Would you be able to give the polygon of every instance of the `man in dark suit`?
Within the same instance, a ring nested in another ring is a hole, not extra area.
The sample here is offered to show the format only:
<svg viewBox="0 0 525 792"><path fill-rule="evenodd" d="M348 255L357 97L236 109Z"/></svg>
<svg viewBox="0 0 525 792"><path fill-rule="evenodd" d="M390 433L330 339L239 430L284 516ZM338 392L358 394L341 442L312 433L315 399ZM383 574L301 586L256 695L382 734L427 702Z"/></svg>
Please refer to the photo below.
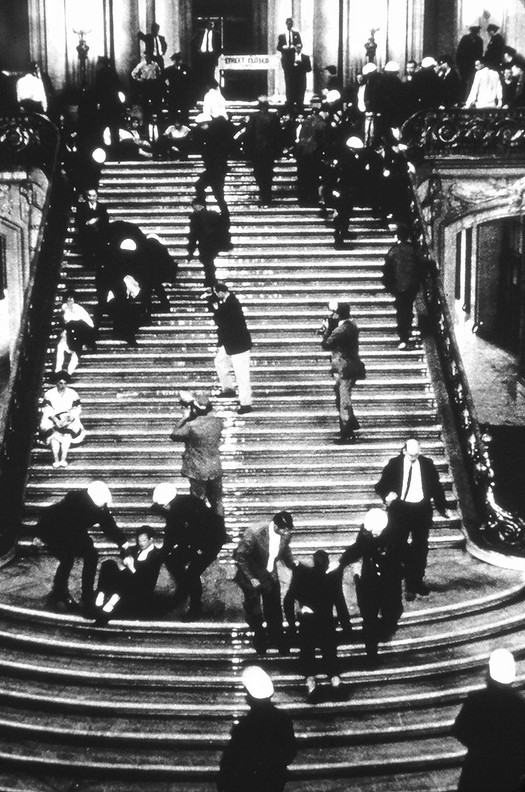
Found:
<svg viewBox="0 0 525 792"><path fill-rule="evenodd" d="M167 49L167 43L164 37L159 34L160 28L158 24L154 23L151 26L151 32L146 34L139 32L138 36L144 43L144 52L147 58L157 63L162 71L164 67L164 61L163 57Z"/></svg>
<svg viewBox="0 0 525 792"><path fill-rule="evenodd" d="M296 53L296 45L302 45L301 37L299 32L293 28L293 18L286 18L286 29L284 33L279 34L276 48L281 54L281 62L284 74L285 82L286 104L290 109L292 101L292 70Z"/></svg>
<svg viewBox="0 0 525 792"><path fill-rule="evenodd" d="M199 114L196 118L197 125L193 134L195 146L203 161L204 170L195 183L196 197L204 201L206 188L210 186L219 208L225 219L229 219L229 210L224 197L224 191L225 181L228 169L228 160L234 148L235 142L234 138L235 128L230 121L221 116L212 118Z"/></svg>
<svg viewBox="0 0 525 792"><path fill-rule="evenodd" d="M222 484L222 468L219 448L224 421L214 413L211 402L205 394L180 391L180 403L185 409L183 417L171 432L170 439L176 442L181 440L186 445L183 453L181 474L189 479L191 494L208 501L213 510L220 516L224 515Z"/></svg>
<svg viewBox="0 0 525 792"><path fill-rule="evenodd" d="M250 351L252 347L251 335L247 327L242 307L239 301L224 282L215 282L208 304L217 327L218 343L218 349L215 358L215 367L221 388L220 398L235 397L235 380L238 386L239 404L238 410L239 414L245 414L252 411L252 395L250 377Z"/></svg>
<svg viewBox="0 0 525 792"><path fill-rule="evenodd" d="M329 677L332 688L339 688L341 684L337 654L336 620L333 613L335 606L347 636L351 631L350 620L342 589L342 568L339 564L333 569L329 569L330 561L328 553L324 550L317 550L313 555L313 567L294 561L291 582L283 603L286 620L289 626L289 635L292 639L296 632L295 601L299 606L299 628L298 632L301 670L306 679L307 692L310 697L316 690L316 666L315 651L317 647L322 651L322 672Z"/></svg>
<svg viewBox="0 0 525 792"><path fill-rule="evenodd" d="M288 776L288 766L293 760L297 752L296 740L292 722L288 714L276 708L271 699L274 692L273 684L269 676L261 667L249 666L243 670L242 680L247 692L248 711L233 727L230 740L226 746L221 758L217 784L217 792L283 792Z"/></svg>
<svg viewBox="0 0 525 792"><path fill-rule="evenodd" d="M479 24L469 26L469 33L465 35L460 39L456 52L456 65L461 81L461 101L466 100L471 87L475 72L475 64L477 60L481 60L483 53L483 41L479 34L480 28Z"/></svg>
<svg viewBox="0 0 525 792"><path fill-rule="evenodd" d="M355 322L350 319L350 306L346 303L337 303L334 307L330 319L324 326L322 341L322 348L331 352L331 372L335 379L334 389L336 400L336 407L339 414L340 437L333 441L337 444L347 444L356 442L355 432L359 427L359 423L354 413L351 396L353 386L357 380L365 378L365 368L359 356L359 330Z"/></svg>
<svg viewBox="0 0 525 792"><path fill-rule="evenodd" d="M421 63L421 67L414 75L412 83L412 87L417 104L417 111L433 109L439 107L441 94L439 77L436 71L437 61L431 56L426 56Z"/></svg>
<svg viewBox="0 0 525 792"><path fill-rule="evenodd" d="M484 55L484 60L485 64L496 71L500 71L503 63L503 58L505 46L505 41L502 35L498 32L499 28L498 24L490 23L487 27L487 32L490 37Z"/></svg>
<svg viewBox="0 0 525 792"><path fill-rule="evenodd" d="M234 579L241 589L244 596L243 604L248 624L254 634L253 645L258 654L264 654L269 644L282 651L286 649L284 639L280 587L277 565L279 561L291 568L292 562L290 543L293 527L293 516L287 511L277 512L269 523L246 530L234 554L237 569ZM262 621L266 621L266 630Z"/></svg>
<svg viewBox="0 0 525 792"><path fill-rule="evenodd" d="M445 493L436 468L432 460L422 455L419 442L413 437L406 441L400 454L387 463L375 488L376 492L383 500L389 512L389 519L393 532L404 549L406 599L412 602L417 594L424 596L428 595L429 589L424 580L428 551L429 532L432 526L432 501L440 514L444 517L448 517Z"/></svg>
<svg viewBox="0 0 525 792"><path fill-rule="evenodd" d="M295 47L295 53L290 68L288 80L289 89L287 91L287 106L292 111L301 112L304 107L304 99L306 88L306 76L312 69L310 57L306 55L302 52L302 44L298 43Z"/></svg>
<svg viewBox="0 0 525 792"><path fill-rule="evenodd" d="M167 88L167 103L169 111L174 117L179 119L185 124L187 123L189 110L191 105L191 81L190 72L186 64L182 61L182 53L178 52L171 56L172 65L168 67L164 70L163 78Z"/></svg>
<svg viewBox="0 0 525 792"><path fill-rule="evenodd" d="M83 194L82 200L78 203L76 211L76 223L78 231L79 244L81 249L84 266L92 269L96 268L103 247L106 241L106 235L109 224L109 215L106 207L98 198L97 190L89 187Z"/></svg>
<svg viewBox="0 0 525 792"><path fill-rule="evenodd" d="M394 296L397 322L397 331L400 339L398 348L403 350L407 349L411 339L414 302L423 278L425 261L423 256L410 238L410 229L404 225L399 225L396 232L397 241L389 250L385 258L382 281L388 292Z"/></svg>
<svg viewBox="0 0 525 792"><path fill-rule="evenodd" d="M168 483L158 484L153 493L153 510L165 517L166 522L162 552L164 563L176 583L175 605L182 604L189 596L189 609L186 614L186 618L199 618L202 614L202 587L201 576L204 572L217 557L223 545L228 539L224 526L224 518L208 507L202 499L192 494L178 494L175 485Z"/></svg>
<svg viewBox="0 0 525 792"><path fill-rule="evenodd" d="M206 208L205 199L198 197L192 203L193 211L189 221L189 228L187 262L191 261L197 246L199 253L199 260L202 264L204 269L204 284L211 288L216 282L214 260L220 251L229 248L229 217Z"/></svg>
<svg viewBox="0 0 525 792"><path fill-rule="evenodd" d="M193 63L193 67L195 75L195 81L199 98L202 98L202 93L205 86L210 80L214 79L216 69L219 57L222 53L221 38L219 31L216 30L212 19L207 19L204 26L196 31L192 41Z"/></svg>
<svg viewBox="0 0 525 792"><path fill-rule="evenodd" d="M113 559L102 561L95 600L95 613L97 622L104 623L117 613L121 616L129 616L133 618L150 615L153 609L153 596L162 561L161 551L154 545L154 530L145 524L135 532L135 546L129 548L123 558L117 561Z"/></svg>
<svg viewBox="0 0 525 792"><path fill-rule="evenodd" d="M259 191L259 197L262 204L269 204L272 200L272 185L275 160L282 152L281 129L278 116L269 112L269 103L267 97L259 97L259 111L251 116L243 136L243 145L247 158L252 162L254 175Z"/></svg>
<svg viewBox="0 0 525 792"><path fill-rule="evenodd" d="M443 55L438 58L438 66L437 70L440 83L440 105L447 107L452 107L457 105L460 101L460 94L461 88L459 75L453 65L452 57L449 55Z"/></svg>
<svg viewBox="0 0 525 792"><path fill-rule="evenodd" d="M521 692L512 686L516 676L516 665L512 653L504 648L498 648L491 652L489 660L489 671L486 687L468 694L452 727L452 733L468 750L464 760L457 792L523 792L525 773L525 701Z"/></svg>
<svg viewBox="0 0 525 792"><path fill-rule="evenodd" d="M349 565L353 567L357 601L363 622L364 641L368 664L373 666L377 663L378 644L380 640L389 640L396 631L399 619L403 611L402 596L402 550L388 522L388 515L383 509L373 508L368 511L354 544L347 548L341 557L340 564L343 568Z"/></svg>
<svg viewBox="0 0 525 792"><path fill-rule="evenodd" d="M55 576L50 601L56 607L63 610L78 610L78 605L68 590L69 577L76 558L83 558L82 585L82 605L86 608L91 608L98 555L88 530L97 524L104 534L121 548L127 548L127 542L124 534L118 527L109 509L111 502L111 492L103 481L92 481L86 490L76 490L67 493L62 500L48 507L43 513L37 525L37 534L45 544L50 553L58 559L59 563Z"/></svg>

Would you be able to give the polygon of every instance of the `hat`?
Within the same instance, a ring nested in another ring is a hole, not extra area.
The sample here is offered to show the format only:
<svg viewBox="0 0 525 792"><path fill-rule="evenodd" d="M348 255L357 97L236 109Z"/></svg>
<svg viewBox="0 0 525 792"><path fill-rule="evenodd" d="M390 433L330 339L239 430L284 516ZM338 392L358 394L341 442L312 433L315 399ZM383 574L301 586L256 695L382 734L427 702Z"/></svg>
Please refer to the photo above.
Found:
<svg viewBox="0 0 525 792"><path fill-rule="evenodd" d="M364 145L363 141L357 136L351 136L346 140L345 144L348 148L355 149L363 149Z"/></svg>
<svg viewBox="0 0 525 792"><path fill-rule="evenodd" d="M277 528L290 530L293 529L293 519L292 515L288 511L282 510L274 515L273 522Z"/></svg>
<svg viewBox="0 0 525 792"><path fill-rule="evenodd" d="M384 71L387 72L392 73L396 73L400 71L400 67L398 63L395 61L389 61L385 64L384 68Z"/></svg>
<svg viewBox="0 0 525 792"><path fill-rule="evenodd" d="M487 31L491 31L491 30L495 31L499 30L499 28L500 26L494 23L490 23L487 27Z"/></svg>
<svg viewBox="0 0 525 792"><path fill-rule="evenodd" d="M422 68L429 68L434 67L438 64L437 63L434 57L430 56L427 56L422 59L421 64Z"/></svg>
<svg viewBox="0 0 525 792"><path fill-rule="evenodd" d="M334 65L329 65L325 67L324 66L324 70L328 72L329 74L333 76L336 75L337 71L337 67Z"/></svg>
<svg viewBox="0 0 525 792"><path fill-rule="evenodd" d="M98 147L93 150L92 154L92 158L96 163L100 164L104 163L107 157L105 149Z"/></svg>
<svg viewBox="0 0 525 792"><path fill-rule="evenodd" d="M369 63L371 62L365 64L363 68L361 73L365 76L376 71L377 71L377 66L373 63Z"/></svg>
<svg viewBox="0 0 525 792"><path fill-rule="evenodd" d="M173 484L169 482L162 482L155 487L153 491L152 498L153 503L155 503L161 506L166 506L177 496L177 487Z"/></svg>
<svg viewBox="0 0 525 792"><path fill-rule="evenodd" d="M480 30L481 26L479 23L479 19L477 20L472 20L471 24L469 26L468 24L468 29L471 30Z"/></svg>
<svg viewBox="0 0 525 792"><path fill-rule="evenodd" d="M502 648L498 648L491 653L489 660L489 675L492 680L501 684L510 684L515 680L516 674L516 670L514 658L512 654L509 650Z"/></svg>
<svg viewBox="0 0 525 792"><path fill-rule="evenodd" d="M331 104L338 102L341 98L341 92L335 89L331 89L333 90L328 91L325 97L326 102L330 104Z"/></svg>
<svg viewBox="0 0 525 792"><path fill-rule="evenodd" d="M197 124L208 123L212 120L211 116L207 114L203 113L199 113L195 118L195 121Z"/></svg>
<svg viewBox="0 0 525 792"><path fill-rule="evenodd" d="M369 531L375 535L377 535L383 531L388 522L387 512L380 508L376 507L369 510L365 515L363 523L365 530Z"/></svg>
<svg viewBox="0 0 525 792"><path fill-rule="evenodd" d="M336 312L341 319L348 319L350 315L350 307L349 303L340 302L337 306Z"/></svg>
<svg viewBox="0 0 525 792"><path fill-rule="evenodd" d="M96 506L102 507L103 506L110 506L112 499L109 487L103 482L99 480L95 480L88 485L87 490L88 495Z"/></svg>
<svg viewBox="0 0 525 792"><path fill-rule="evenodd" d="M175 52L170 56L170 60L174 60L182 57L182 53L180 52Z"/></svg>
<svg viewBox="0 0 525 792"><path fill-rule="evenodd" d="M247 666L242 673L242 682L248 693L253 699L262 700L271 698L274 692L274 687L271 678L263 669L258 666Z"/></svg>
<svg viewBox="0 0 525 792"><path fill-rule="evenodd" d="M119 247L121 250L132 251L137 251L137 245L136 241L130 238L124 238L120 243Z"/></svg>
<svg viewBox="0 0 525 792"><path fill-rule="evenodd" d="M336 313L338 304L337 300L331 300L330 302L329 300L328 306L329 310Z"/></svg>

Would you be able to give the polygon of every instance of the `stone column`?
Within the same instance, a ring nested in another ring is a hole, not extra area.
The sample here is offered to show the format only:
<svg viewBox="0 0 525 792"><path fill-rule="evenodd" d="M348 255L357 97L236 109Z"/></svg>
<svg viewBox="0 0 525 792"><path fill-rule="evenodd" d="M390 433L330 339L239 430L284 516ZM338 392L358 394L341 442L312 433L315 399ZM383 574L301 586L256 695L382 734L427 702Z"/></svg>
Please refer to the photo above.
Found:
<svg viewBox="0 0 525 792"><path fill-rule="evenodd" d="M314 6L312 63L313 69L313 90L318 95L326 85L327 74L323 69L329 65L338 66L339 34L340 0L317 0Z"/></svg>
<svg viewBox="0 0 525 792"><path fill-rule="evenodd" d="M138 0L113 0L113 16L115 59L118 73L128 82L130 73L139 60L139 44L137 36L140 26Z"/></svg>
<svg viewBox="0 0 525 792"><path fill-rule="evenodd" d="M278 35L285 30L285 20L289 17L293 17L297 28L297 21L293 15L293 5L292 0L275 0L269 3L268 12L268 54L275 54ZM276 94L281 96L284 99L285 92L283 72L280 64L280 56L278 53L277 58L277 67L275 72L270 71L268 75L268 93L270 97Z"/></svg>

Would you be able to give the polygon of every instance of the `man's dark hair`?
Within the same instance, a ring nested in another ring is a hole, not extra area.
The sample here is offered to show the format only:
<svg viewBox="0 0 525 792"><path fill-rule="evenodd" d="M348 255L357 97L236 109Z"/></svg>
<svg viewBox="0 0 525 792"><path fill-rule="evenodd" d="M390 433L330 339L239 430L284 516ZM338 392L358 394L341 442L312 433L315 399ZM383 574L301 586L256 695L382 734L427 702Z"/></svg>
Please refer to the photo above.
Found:
<svg viewBox="0 0 525 792"><path fill-rule="evenodd" d="M453 67L453 60L452 56L448 54L443 54L445 55L441 55L438 59L438 64L446 63L449 67Z"/></svg>
<svg viewBox="0 0 525 792"><path fill-rule="evenodd" d="M327 569L329 565L329 556L327 552L322 549L318 549L320 550L315 551L313 555L314 566L323 569Z"/></svg>
<svg viewBox="0 0 525 792"><path fill-rule="evenodd" d="M399 240L403 242L409 241L410 237L410 229L405 225L399 225L396 230L396 234Z"/></svg>
<svg viewBox="0 0 525 792"><path fill-rule="evenodd" d="M154 537L155 533L153 528L147 525L142 525L142 526L135 530L135 537L137 540L139 536L143 534L146 534L150 539Z"/></svg>
<svg viewBox="0 0 525 792"><path fill-rule="evenodd" d="M225 292L229 291L229 287L228 286L225 282L221 281L216 281L216 282L213 287L215 292Z"/></svg>
<svg viewBox="0 0 525 792"><path fill-rule="evenodd" d="M339 303L337 307L336 312L341 320L347 320L350 316L350 305L347 303Z"/></svg>
<svg viewBox="0 0 525 792"><path fill-rule="evenodd" d="M293 527L293 519L292 515L288 512L283 510L275 514L273 518L273 522L277 528L291 530Z"/></svg>

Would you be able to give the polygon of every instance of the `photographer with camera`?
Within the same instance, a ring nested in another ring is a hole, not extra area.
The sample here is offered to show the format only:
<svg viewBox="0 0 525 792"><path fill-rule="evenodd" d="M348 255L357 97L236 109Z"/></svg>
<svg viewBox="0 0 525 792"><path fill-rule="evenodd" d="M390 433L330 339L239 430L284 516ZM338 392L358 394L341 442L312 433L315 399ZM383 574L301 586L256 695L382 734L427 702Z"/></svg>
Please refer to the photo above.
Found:
<svg viewBox="0 0 525 792"><path fill-rule="evenodd" d="M224 421L213 412L211 401L205 394L180 391L180 403L185 410L180 422L175 426L170 436L173 441L184 441L185 449L183 453L181 474L189 479L191 494L208 501L212 509L220 516L224 516L222 485L222 470L219 449Z"/></svg>

